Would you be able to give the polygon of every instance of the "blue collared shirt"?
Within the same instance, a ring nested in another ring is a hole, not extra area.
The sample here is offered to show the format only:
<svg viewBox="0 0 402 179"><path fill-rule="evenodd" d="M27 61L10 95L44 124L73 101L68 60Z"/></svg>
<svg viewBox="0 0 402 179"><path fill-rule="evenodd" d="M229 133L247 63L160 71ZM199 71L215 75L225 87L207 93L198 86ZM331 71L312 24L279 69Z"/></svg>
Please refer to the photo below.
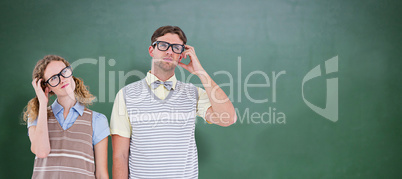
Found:
<svg viewBox="0 0 402 179"><path fill-rule="evenodd" d="M65 120L63 115L64 109L59 103L58 103L56 99L53 104L51 106L53 113L60 125L64 130L66 130L72 126L76 120L78 116L78 115L82 116L84 111L85 106L78 102L71 108ZM93 111L92 118L93 136L92 141L93 145L95 145L102 140L110 135L110 132L108 122L106 116L100 113ZM37 119L32 122L33 123L28 123L27 127L34 126L38 125L37 124Z"/></svg>

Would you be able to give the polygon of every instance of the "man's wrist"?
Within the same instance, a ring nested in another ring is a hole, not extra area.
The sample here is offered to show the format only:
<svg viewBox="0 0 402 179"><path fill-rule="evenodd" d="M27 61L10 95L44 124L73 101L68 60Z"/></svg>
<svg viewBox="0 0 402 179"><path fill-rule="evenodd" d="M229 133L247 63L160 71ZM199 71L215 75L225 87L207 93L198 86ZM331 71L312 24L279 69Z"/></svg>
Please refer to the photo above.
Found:
<svg viewBox="0 0 402 179"><path fill-rule="evenodd" d="M202 80L201 78L207 79L209 75L208 76L207 72L203 69L201 70L196 71L196 75Z"/></svg>

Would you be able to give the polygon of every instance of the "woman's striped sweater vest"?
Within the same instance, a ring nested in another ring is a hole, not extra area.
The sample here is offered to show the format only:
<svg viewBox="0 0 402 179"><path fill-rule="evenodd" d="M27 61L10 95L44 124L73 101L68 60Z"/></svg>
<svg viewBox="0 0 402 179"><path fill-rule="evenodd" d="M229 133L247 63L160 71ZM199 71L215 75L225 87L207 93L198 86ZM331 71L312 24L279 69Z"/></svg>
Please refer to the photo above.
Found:
<svg viewBox="0 0 402 179"><path fill-rule="evenodd" d="M64 131L56 119L52 111L49 106L48 111L48 127L51 151L47 158L35 158L33 175L32 178L45 179L87 179L91 179L95 178L94 151L92 141L93 130L92 125L92 111L85 108L82 116L79 116L71 127Z"/></svg>

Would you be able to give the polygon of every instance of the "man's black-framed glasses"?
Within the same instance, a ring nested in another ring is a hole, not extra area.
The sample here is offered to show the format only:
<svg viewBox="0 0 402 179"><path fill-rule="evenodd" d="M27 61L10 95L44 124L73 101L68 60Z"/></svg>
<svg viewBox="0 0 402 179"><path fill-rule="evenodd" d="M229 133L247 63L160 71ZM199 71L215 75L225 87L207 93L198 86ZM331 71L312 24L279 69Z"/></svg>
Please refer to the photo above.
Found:
<svg viewBox="0 0 402 179"><path fill-rule="evenodd" d="M170 48L168 47L172 47L172 51L177 54L181 54L184 51L185 47L184 45L178 44L171 44L167 42L163 41L156 41L152 43L152 45L153 47L156 43L157 48L161 51L166 51Z"/></svg>
<svg viewBox="0 0 402 179"><path fill-rule="evenodd" d="M56 87L60 82L61 81L60 76L64 76L62 77L67 78L71 76L72 76L72 71L71 66L68 66L64 68L60 71L60 73L54 75L44 82L46 85L46 83L53 87Z"/></svg>

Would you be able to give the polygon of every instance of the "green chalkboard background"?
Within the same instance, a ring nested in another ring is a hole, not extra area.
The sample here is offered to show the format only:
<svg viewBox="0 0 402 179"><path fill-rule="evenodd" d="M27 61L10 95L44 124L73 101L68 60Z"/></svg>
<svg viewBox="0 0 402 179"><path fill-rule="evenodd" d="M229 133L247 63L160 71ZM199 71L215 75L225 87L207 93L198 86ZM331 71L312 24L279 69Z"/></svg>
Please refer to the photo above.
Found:
<svg viewBox="0 0 402 179"><path fill-rule="evenodd" d="M164 25L178 25L184 30L188 38L188 44L194 46L203 67L230 97L238 113L238 122L228 128L203 123L199 118L196 125L196 137L199 154L199 178L402 178L402 133L401 96L402 16L401 1L393 0L328 1L316 0L270 0L266 1L218 0L197 1L193 0L67 1L41 0L37 1L0 1L0 50L1 99L0 104L0 178L29 178L32 173L34 156L31 152L26 126L22 124L21 113L26 104L35 94L31 84L31 74L36 61L48 54L57 54L75 64L74 74L84 80L98 100L91 108L110 117L114 96L122 86L141 79L150 68L151 62L147 51L153 31ZM187 71L177 68L177 75L180 80L201 83L197 77L191 77ZM333 116L325 117L311 106L328 110ZM109 172L111 177L111 146L109 141ZM314 75L311 80L307 80L306 74Z"/></svg>

